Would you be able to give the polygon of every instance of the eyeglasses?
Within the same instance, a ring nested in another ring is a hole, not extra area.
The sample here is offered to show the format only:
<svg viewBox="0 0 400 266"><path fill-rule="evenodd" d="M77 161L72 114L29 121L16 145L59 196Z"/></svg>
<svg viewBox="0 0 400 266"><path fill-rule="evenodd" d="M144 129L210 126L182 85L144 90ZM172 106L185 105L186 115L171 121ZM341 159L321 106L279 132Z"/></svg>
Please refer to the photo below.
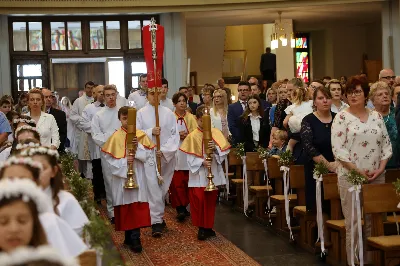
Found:
<svg viewBox="0 0 400 266"><path fill-rule="evenodd" d="M385 79L390 80L395 80L396 76L388 76L384 77L381 78Z"/></svg>
<svg viewBox="0 0 400 266"><path fill-rule="evenodd" d="M356 90L352 91L346 94L349 96L354 96L352 95L359 96L364 92L361 90Z"/></svg>

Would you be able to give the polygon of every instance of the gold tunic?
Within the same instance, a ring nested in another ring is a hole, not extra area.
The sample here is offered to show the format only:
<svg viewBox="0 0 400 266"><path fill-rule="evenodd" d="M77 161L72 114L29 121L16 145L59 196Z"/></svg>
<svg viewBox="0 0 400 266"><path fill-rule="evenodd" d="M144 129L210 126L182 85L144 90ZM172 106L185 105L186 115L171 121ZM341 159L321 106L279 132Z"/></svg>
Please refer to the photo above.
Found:
<svg viewBox="0 0 400 266"><path fill-rule="evenodd" d="M102 152L104 152L116 159L121 159L126 157L126 149L127 133L126 129L125 129L121 127L121 128L114 133L107 141L103 146L102 148ZM156 146L152 141L144 132L140 130L136 130L136 132L138 143L142 144L145 148L150 149L152 149Z"/></svg>
<svg viewBox="0 0 400 266"><path fill-rule="evenodd" d="M183 121L188 132L189 133L193 131L197 128L197 123L196 119L194 115L187 112L186 112L184 116L181 116L175 112L174 111L175 116L178 122L179 120Z"/></svg>
<svg viewBox="0 0 400 266"><path fill-rule="evenodd" d="M193 155L198 157L203 158L203 147L204 149L203 140L203 132L201 129L197 128L197 129L190 133L184 140L180 148L181 151L185 153ZM219 130L215 128L211 128L212 138L215 144L219 147L221 151L225 151L231 148L231 146L220 130Z"/></svg>

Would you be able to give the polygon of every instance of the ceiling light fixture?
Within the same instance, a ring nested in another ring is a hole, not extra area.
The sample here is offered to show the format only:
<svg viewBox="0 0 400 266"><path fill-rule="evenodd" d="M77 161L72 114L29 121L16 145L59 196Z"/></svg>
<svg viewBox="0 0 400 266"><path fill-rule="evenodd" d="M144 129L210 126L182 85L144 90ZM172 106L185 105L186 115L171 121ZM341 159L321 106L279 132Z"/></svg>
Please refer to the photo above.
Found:
<svg viewBox="0 0 400 266"><path fill-rule="evenodd" d="M282 12L278 10L279 20L279 21L274 23L273 30L273 32L271 36L271 49L275 49L279 48L279 39L281 42L281 46L284 47L288 46L288 40L286 32L285 27L292 27L292 23L282 23L282 19L281 18ZM291 48L295 48L295 36L293 32L291 32L290 37L290 44Z"/></svg>

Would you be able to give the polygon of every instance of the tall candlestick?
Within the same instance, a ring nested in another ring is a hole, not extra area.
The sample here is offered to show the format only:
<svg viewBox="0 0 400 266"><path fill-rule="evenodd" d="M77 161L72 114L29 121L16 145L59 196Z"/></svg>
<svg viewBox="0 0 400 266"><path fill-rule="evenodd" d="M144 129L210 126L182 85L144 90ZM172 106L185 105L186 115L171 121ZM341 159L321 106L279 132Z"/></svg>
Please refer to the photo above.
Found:
<svg viewBox="0 0 400 266"><path fill-rule="evenodd" d="M190 86L190 66L191 60L189 57L187 60L187 85Z"/></svg>
<svg viewBox="0 0 400 266"><path fill-rule="evenodd" d="M129 108L128 111L128 116L127 139L127 145L128 149L131 149L132 147L132 141L133 139L136 135L136 120L137 110L134 108Z"/></svg>
<svg viewBox="0 0 400 266"><path fill-rule="evenodd" d="M209 145L209 141L213 140L212 139L211 128L211 117L210 117L208 109L206 108L203 115L202 120L203 133L204 149L206 154L210 154L211 152L208 147Z"/></svg>

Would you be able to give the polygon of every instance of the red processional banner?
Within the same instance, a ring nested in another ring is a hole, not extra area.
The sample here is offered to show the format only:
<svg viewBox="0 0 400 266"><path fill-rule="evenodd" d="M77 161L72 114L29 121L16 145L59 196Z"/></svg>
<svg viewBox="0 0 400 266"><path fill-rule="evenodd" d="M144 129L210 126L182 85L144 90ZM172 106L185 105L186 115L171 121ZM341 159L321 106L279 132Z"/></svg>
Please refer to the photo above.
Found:
<svg viewBox="0 0 400 266"><path fill-rule="evenodd" d="M162 87L162 81L161 83L162 75L163 58L164 50L164 27L155 23L154 25L147 25L142 28L143 43L145 62L146 60L147 74L148 88L158 87L158 88ZM156 61L156 69L154 69L154 63L152 49L152 28L156 29L155 32L155 41L157 58Z"/></svg>

